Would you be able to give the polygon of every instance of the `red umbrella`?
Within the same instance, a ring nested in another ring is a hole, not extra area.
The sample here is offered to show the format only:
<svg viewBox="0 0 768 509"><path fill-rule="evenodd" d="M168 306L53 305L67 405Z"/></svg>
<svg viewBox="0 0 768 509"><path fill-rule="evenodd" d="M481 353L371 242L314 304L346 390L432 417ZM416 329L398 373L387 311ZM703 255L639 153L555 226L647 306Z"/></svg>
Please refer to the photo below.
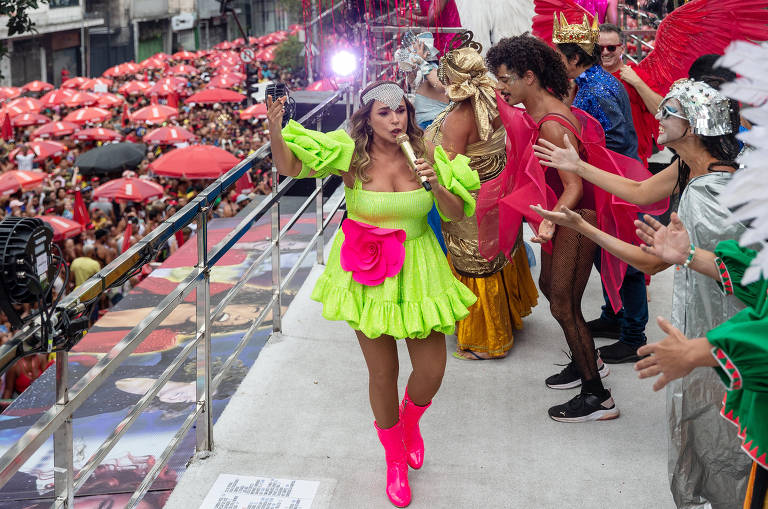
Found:
<svg viewBox="0 0 768 509"><path fill-rule="evenodd" d="M63 120L79 124L103 122L105 120L111 117L111 112L102 108L96 107L86 107L71 112L65 116Z"/></svg>
<svg viewBox="0 0 768 509"><path fill-rule="evenodd" d="M34 112L35 113L39 112L42 108L42 102L36 99L28 97L21 97L23 98L18 98L11 101L7 104L6 109L11 116L18 114Z"/></svg>
<svg viewBox="0 0 768 509"><path fill-rule="evenodd" d="M142 70L151 69L162 69L166 67L165 61L154 57L145 60L140 63L139 66Z"/></svg>
<svg viewBox="0 0 768 509"><path fill-rule="evenodd" d="M51 84L46 82L36 80L26 84L22 87L22 91L31 92L39 92L49 90L56 88Z"/></svg>
<svg viewBox="0 0 768 509"><path fill-rule="evenodd" d="M288 34L285 32L279 31L267 35L265 39L263 40L263 44L270 45L274 45L278 44L288 38Z"/></svg>
<svg viewBox="0 0 768 509"><path fill-rule="evenodd" d="M143 137L143 142L150 144L167 145L185 142L195 139L195 135L182 127L176 126L165 126L153 130L149 132Z"/></svg>
<svg viewBox="0 0 768 509"><path fill-rule="evenodd" d="M90 128L79 131L75 134L74 138L80 140L103 141L118 141L122 139L122 135L119 133L110 129L102 128Z"/></svg>
<svg viewBox="0 0 768 509"><path fill-rule="evenodd" d="M239 76L235 76L231 74L221 74L223 75L218 75L211 79L206 88L223 88L225 89L230 88L239 84L243 81Z"/></svg>
<svg viewBox="0 0 768 509"><path fill-rule="evenodd" d="M177 60L195 60L197 57L196 53L194 53L187 51L179 51L181 52L174 53L171 57L172 59Z"/></svg>
<svg viewBox="0 0 768 509"><path fill-rule="evenodd" d="M19 96L22 92L20 88L16 87L0 87L0 100L5 100L15 98Z"/></svg>
<svg viewBox="0 0 768 509"><path fill-rule="evenodd" d="M46 138L50 136L58 137L70 135L79 129L78 125L71 122L59 121L57 122L51 122L44 125L33 131L32 136L34 138Z"/></svg>
<svg viewBox="0 0 768 509"><path fill-rule="evenodd" d="M213 46L214 49L223 50L227 50L231 49L233 46L232 42L227 41L223 41Z"/></svg>
<svg viewBox="0 0 768 509"><path fill-rule="evenodd" d="M68 79L62 83L61 88L78 88L84 83L88 81L88 78L82 77L74 77Z"/></svg>
<svg viewBox="0 0 768 509"><path fill-rule="evenodd" d="M133 95L144 93L152 87L148 82L138 81L129 81L119 87L118 92L122 94Z"/></svg>
<svg viewBox="0 0 768 509"><path fill-rule="evenodd" d="M179 64L172 67L168 70L173 74L176 75L194 75L198 73L198 70L193 66L185 64Z"/></svg>
<svg viewBox="0 0 768 509"><path fill-rule="evenodd" d="M48 224L53 228L54 232L53 241L58 242L70 238L75 237L83 231L82 225L72 220L60 216L52 215L37 216Z"/></svg>
<svg viewBox="0 0 768 509"><path fill-rule="evenodd" d="M78 87L81 90L92 90L98 87L103 86L108 88L112 85L113 81L110 79L100 77L100 78L89 79Z"/></svg>
<svg viewBox="0 0 768 509"><path fill-rule="evenodd" d="M48 158L62 155L67 152L67 147L61 143L52 141L37 140L26 143L26 144L36 155L34 162L41 162ZM20 151L20 147L11 151L8 156L9 160L14 161L16 154Z"/></svg>
<svg viewBox="0 0 768 509"><path fill-rule="evenodd" d="M153 124L159 124L173 118L178 117L178 111L174 108L162 105L151 105L140 109L131 115L132 122L141 122Z"/></svg>
<svg viewBox="0 0 768 509"><path fill-rule="evenodd" d="M42 114L36 113L25 113L11 117L11 122L12 126L17 127L24 127L34 125L40 125L45 124L51 122L51 119Z"/></svg>
<svg viewBox="0 0 768 509"><path fill-rule="evenodd" d="M76 93L73 89L67 88L64 88L51 91L42 96L40 100L44 108L45 107L51 107L63 104Z"/></svg>
<svg viewBox="0 0 768 509"><path fill-rule="evenodd" d="M150 164L149 168L156 175L181 178L202 179L215 179L239 163L239 159L223 149L209 145L194 145L188 147L175 149L165 154Z"/></svg>
<svg viewBox="0 0 768 509"><path fill-rule="evenodd" d="M256 53L254 59L262 61L271 61L274 59L275 55L276 46L267 46Z"/></svg>
<svg viewBox="0 0 768 509"><path fill-rule="evenodd" d="M106 108L116 107L122 104L125 100L120 96L109 93L105 93L98 96L97 105L101 107Z"/></svg>
<svg viewBox="0 0 768 509"><path fill-rule="evenodd" d="M75 92L72 96L65 100L64 105L68 107L90 106L96 104L99 98L95 95L87 92Z"/></svg>
<svg viewBox="0 0 768 509"><path fill-rule="evenodd" d="M114 66L110 68L103 73L103 76L110 77L117 77L124 76L130 74L134 74L142 69L139 65L132 61Z"/></svg>
<svg viewBox="0 0 768 509"><path fill-rule="evenodd" d="M109 181L95 189L93 193L93 198L107 199L119 201L125 201L142 202L153 198L162 196L164 193L164 189L161 185L151 181L132 177L127 177Z"/></svg>
<svg viewBox="0 0 768 509"><path fill-rule="evenodd" d="M245 44L245 40L241 37L232 41L232 46L237 47L243 46Z"/></svg>
<svg viewBox="0 0 768 509"><path fill-rule="evenodd" d="M10 195L20 191L26 191L35 189L41 186L47 176L46 173L38 171L31 171L11 170L0 175L0 194L4 196Z"/></svg>
<svg viewBox="0 0 768 509"><path fill-rule="evenodd" d="M230 90L213 88L208 88L194 94L187 98L185 102L188 103L206 104L234 102L235 103L241 102L246 99L246 96Z"/></svg>
<svg viewBox="0 0 768 509"><path fill-rule="evenodd" d="M179 91L185 87L187 83L187 79L176 76L169 77L158 80L156 84L146 91L146 95L153 95L166 96Z"/></svg>
<svg viewBox="0 0 768 509"><path fill-rule="evenodd" d="M267 108L265 103L257 103L245 109L240 111L239 114L241 119L267 119Z"/></svg>

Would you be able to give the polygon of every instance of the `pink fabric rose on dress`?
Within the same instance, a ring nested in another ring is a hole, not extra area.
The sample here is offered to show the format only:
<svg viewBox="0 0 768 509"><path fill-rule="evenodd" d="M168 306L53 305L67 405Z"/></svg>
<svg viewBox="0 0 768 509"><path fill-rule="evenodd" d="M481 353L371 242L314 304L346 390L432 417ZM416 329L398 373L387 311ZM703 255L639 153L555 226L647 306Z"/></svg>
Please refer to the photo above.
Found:
<svg viewBox="0 0 768 509"><path fill-rule="evenodd" d="M405 256L404 242L406 238L405 230L382 228L346 218L342 225L342 230L345 236L340 253L340 263L343 270L351 272L354 281L367 286L376 286L380 284L387 278L397 275L402 268Z"/></svg>

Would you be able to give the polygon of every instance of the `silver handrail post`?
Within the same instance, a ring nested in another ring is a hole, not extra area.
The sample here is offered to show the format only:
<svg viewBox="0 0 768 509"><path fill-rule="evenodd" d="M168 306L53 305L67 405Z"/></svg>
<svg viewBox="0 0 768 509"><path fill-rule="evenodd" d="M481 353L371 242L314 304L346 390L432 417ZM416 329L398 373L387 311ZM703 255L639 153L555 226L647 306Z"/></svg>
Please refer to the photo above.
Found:
<svg viewBox="0 0 768 509"><path fill-rule="evenodd" d="M279 332L282 330L281 323L281 314L282 310L281 299L281 278L280 255L280 202L278 199L273 206L271 212L271 237L273 244L271 257L272 271L273 298L274 300L272 316L273 326L273 332ZM272 165L272 191L276 196L279 185L279 175L276 167Z"/></svg>
<svg viewBox="0 0 768 509"><path fill-rule="evenodd" d="M54 489L55 499L54 508L59 509L73 509L74 494L73 443L72 417L70 415L54 432ZM68 351L61 351L56 353L56 401L55 405L59 407L66 406L69 401L68 386Z"/></svg>
<svg viewBox="0 0 768 509"><path fill-rule="evenodd" d="M316 243L316 260L317 264L322 265L324 264L324 237L322 233L323 231L323 194L322 190L325 179L315 179L315 183L316 189L319 188L319 192L315 200L316 214L316 230L318 233L318 237ZM316 129L318 131L322 131L322 114L317 118Z"/></svg>
<svg viewBox="0 0 768 509"><path fill-rule="evenodd" d="M211 347L210 270L208 266L207 245L207 215L210 207L203 207L197 217L197 241L198 261L197 265L203 272L203 278L199 281L196 291L196 331L197 337L202 336L196 349L196 396L197 404L203 408L197 418L196 429L196 452L198 457L205 458L213 448L213 431L211 411Z"/></svg>

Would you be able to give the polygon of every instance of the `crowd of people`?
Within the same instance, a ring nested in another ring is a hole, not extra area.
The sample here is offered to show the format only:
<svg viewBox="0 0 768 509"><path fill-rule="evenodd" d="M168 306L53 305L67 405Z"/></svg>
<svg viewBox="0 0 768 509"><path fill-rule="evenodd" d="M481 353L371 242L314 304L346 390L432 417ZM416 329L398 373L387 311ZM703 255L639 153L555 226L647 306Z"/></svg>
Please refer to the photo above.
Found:
<svg viewBox="0 0 768 509"><path fill-rule="evenodd" d="M67 90L73 95L83 92L96 98L106 95L118 98L108 109L110 117L102 121L78 124L72 131L38 136L39 124L15 127L0 144L0 176L16 171L41 172L40 183L32 187L5 188L0 200L0 220L10 216L25 217L56 216L79 223L81 227L57 241L71 274L66 289L61 275L54 285L54 294L71 291L171 216L208 185L211 180L154 176L149 165L161 156L179 148L195 144L219 147L241 160L265 144L268 135L263 117L240 117L250 101L220 103L196 104L183 101L188 97L207 88L211 81L226 75L230 90L246 94L246 75L254 76L253 83L279 79L297 88L308 85L301 75L293 75L266 61L243 64L231 50L208 50L195 53L179 51L176 56L159 54L149 58L153 65L132 64L130 71L114 75L88 90L79 90L70 84L86 83L84 78L65 78L62 88L51 90L46 86L27 91L8 89L0 117L11 121L19 112L8 107L25 98L43 100L42 106L31 109L54 124L84 105L46 102L46 95ZM221 195L209 217L234 217L259 195L272 193L271 162L268 156L252 168L247 177ZM77 164L78 158L93 149L118 141L145 144L146 155L135 165L111 171L82 172ZM126 177L145 179L163 186L163 195L140 201L111 200L94 198L94 190L112 180ZM17 362L4 377L2 406L6 406L50 365L44 355ZM157 143L147 142L143 139L156 128L180 126L195 136L188 141ZM170 105L177 109L177 115L147 123L132 119L132 113L152 104ZM147 268L121 288L101 297L94 321L152 270ZM76 133L91 126L108 129L117 134L113 140L79 140ZM177 86L156 93L147 92L153 85L174 75L170 68L185 65L184 75ZM169 241L156 260L160 263L173 253L193 232L192 225ZM61 143L66 148L47 158L34 152L31 143L41 140ZM13 336L8 316L0 312L0 345ZM131 91L122 87L137 82L143 87ZM33 311L31 305L19 310L22 317Z"/></svg>

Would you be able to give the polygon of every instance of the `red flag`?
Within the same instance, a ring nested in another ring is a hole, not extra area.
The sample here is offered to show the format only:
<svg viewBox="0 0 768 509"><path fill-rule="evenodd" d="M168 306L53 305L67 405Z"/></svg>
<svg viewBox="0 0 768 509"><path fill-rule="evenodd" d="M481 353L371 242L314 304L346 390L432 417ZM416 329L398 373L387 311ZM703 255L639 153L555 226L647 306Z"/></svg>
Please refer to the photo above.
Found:
<svg viewBox="0 0 768 509"><path fill-rule="evenodd" d="M126 228L124 232L122 247L122 253L128 250L131 245L131 240L133 225L131 222L128 222Z"/></svg>
<svg viewBox="0 0 768 509"><path fill-rule="evenodd" d="M178 247L180 247L184 244L184 240L183 231L179 230L175 232L175 236L177 243Z"/></svg>
<svg viewBox="0 0 768 509"><path fill-rule="evenodd" d="M253 183L249 172L246 172L236 183L236 190L237 194L247 194L253 191Z"/></svg>
<svg viewBox="0 0 768 509"><path fill-rule="evenodd" d="M87 208L83 200L80 189L75 192L75 198L73 214L73 220L77 222L86 228L90 228L92 227Z"/></svg>
<svg viewBox="0 0 768 509"><path fill-rule="evenodd" d="M126 127L129 122L129 118L130 118L128 110L128 105L124 104L121 117L121 125L122 127Z"/></svg>
<svg viewBox="0 0 768 509"><path fill-rule="evenodd" d="M14 134L12 126L11 127L10 116L6 113L3 118L2 125L0 129L0 135L4 140L8 141L12 141L14 138Z"/></svg>

